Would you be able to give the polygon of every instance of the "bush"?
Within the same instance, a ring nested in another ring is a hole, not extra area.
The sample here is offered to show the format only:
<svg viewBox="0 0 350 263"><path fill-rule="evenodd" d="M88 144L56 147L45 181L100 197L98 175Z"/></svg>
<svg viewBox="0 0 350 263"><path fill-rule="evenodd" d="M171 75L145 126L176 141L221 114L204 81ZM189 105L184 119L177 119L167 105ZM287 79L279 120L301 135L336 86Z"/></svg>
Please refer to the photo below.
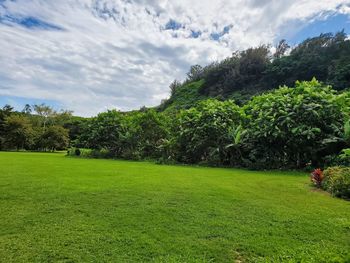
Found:
<svg viewBox="0 0 350 263"><path fill-rule="evenodd" d="M93 157L92 154L92 150L90 149L78 148L72 147L67 151L67 155L70 156L76 156L88 158L92 158Z"/></svg>
<svg viewBox="0 0 350 263"><path fill-rule="evenodd" d="M321 169L315 169L311 174L311 180L314 185L319 188L321 187L322 183L322 182L324 179L324 175Z"/></svg>
<svg viewBox="0 0 350 263"><path fill-rule="evenodd" d="M246 166L250 167L267 169L286 168L305 168L307 164L311 162L313 167L319 167L323 165L325 156L339 152L343 147L343 137L344 114L340 105L336 101L337 95L330 87L324 86L314 79L311 81L297 82L294 88L283 87L268 93L255 97L243 107L246 116L245 121L244 128L247 132L243 139L246 160L244 161Z"/></svg>
<svg viewBox="0 0 350 263"><path fill-rule="evenodd" d="M350 198L350 167L346 167L334 166L336 167L331 167L325 170L324 173L325 178L324 179L322 185L323 189L331 193L333 196L340 197L348 199Z"/></svg>
<svg viewBox="0 0 350 263"><path fill-rule="evenodd" d="M178 149L177 156L178 161L188 163L207 163L212 165L217 164L223 164L227 158L226 153L226 146L232 142L231 138L227 138L231 128L239 125L241 118L241 109L232 101L223 101L225 102L209 99L201 102L191 109L179 112L178 125L176 133L176 142Z"/></svg>
<svg viewBox="0 0 350 263"><path fill-rule="evenodd" d="M76 156L80 156L81 152L79 148L78 148L76 149L75 150L75 154Z"/></svg>
<svg viewBox="0 0 350 263"><path fill-rule="evenodd" d="M346 148L348 149L343 149L341 153L337 155L335 155L327 156L325 165L326 167L335 166L350 166L350 148Z"/></svg>
<svg viewBox="0 0 350 263"><path fill-rule="evenodd" d="M108 149L106 149L104 148L99 150L97 149L90 150L90 151L87 157L94 158L111 158L114 156L111 153Z"/></svg>

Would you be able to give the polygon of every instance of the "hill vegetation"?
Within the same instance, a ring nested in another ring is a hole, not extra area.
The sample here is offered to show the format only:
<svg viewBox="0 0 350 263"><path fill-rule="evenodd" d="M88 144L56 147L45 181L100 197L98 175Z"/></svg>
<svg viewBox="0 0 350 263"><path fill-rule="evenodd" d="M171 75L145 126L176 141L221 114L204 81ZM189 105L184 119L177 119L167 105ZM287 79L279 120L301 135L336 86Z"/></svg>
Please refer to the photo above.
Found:
<svg viewBox="0 0 350 263"><path fill-rule="evenodd" d="M164 110L169 107L172 109L187 108L191 107L194 101L196 101L211 97L221 100L226 99L234 99L237 104L242 105L254 95L260 94L265 91L275 89L283 85L293 86L296 81L310 80L314 77L325 84L331 86L336 90L343 90L350 87L350 41L343 31L335 34L329 33L321 35L317 37L307 39L295 47L290 47L284 39L275 47L274 52L271 52L271 46L265 45L241 51L234 52L231 57L226 58L222 61L212 63L204 67L197 65L192 66L187 75L187 79L182 83L175 81L171 84L171 97L160 106L160 110Z"/></svg>

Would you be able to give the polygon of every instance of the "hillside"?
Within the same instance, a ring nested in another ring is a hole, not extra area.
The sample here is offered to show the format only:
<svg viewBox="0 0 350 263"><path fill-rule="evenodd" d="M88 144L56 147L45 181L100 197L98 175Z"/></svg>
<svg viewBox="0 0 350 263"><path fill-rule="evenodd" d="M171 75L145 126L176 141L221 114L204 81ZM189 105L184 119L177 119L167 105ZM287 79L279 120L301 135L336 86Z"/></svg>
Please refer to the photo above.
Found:
<svg viewBox="0 0 350 263"><path fill-rule="evenodd" d="M158 108L162 111L170 111L189 108L198 101L212 97L222 100L229 99L234 99L237 104L243 104L253 96L268 90L274 89L284 85L293 86L296 81L310 80L314 77L325 84L330 85L337 90L343 90L350 87L350 40L343 31L334 34L330 33L320 35L320 36L307 39L298 45L292 48L283 40L276 46L272 54L270 46L264 45L238 52L233 53L233 55L219 62L215 62L203 67L199 65L193 65L187 75L187 79L182 83L174 82L171 88L172 92L170 98L162 103Z"/></svg>

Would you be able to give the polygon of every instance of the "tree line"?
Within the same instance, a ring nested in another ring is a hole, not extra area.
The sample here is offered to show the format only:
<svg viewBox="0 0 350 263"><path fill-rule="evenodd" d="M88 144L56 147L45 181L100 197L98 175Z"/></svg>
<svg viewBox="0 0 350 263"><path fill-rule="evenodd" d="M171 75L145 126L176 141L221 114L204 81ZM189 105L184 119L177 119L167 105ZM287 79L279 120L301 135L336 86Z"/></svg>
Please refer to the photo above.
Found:
<svg viewBox="0 0 350 263"><path fill-rule="evenodd" d="M69 145L69 140L75 136L72 124L78 118L72 116L72 112L68 111L63 111L57 112L51 107L45 104L37 105L33 105L26 104L21 112L16 111L9 105L5 105L0 111L0 150L25 150L48 151L52 151L66 149Z"/></svg>
<svg viewBox="0 0 350 263"><path fill-rule="evenodd" d="M350 91L338 91L314 79L310 81L296 82L294 87L283 87L254 97L243 105L238 105L232 100L221 101L216 99L202 100L192 107L178 112L160 112L155 109L144 109L139 111L123 112L112 110L103 112L92 118L84 118L74 117L70 111L57 112L47 105L26 106L22 112L15 112L9 105L0 110L0 149L20 149L50 151L72 147L70 155L80 155L85 148L91 149L88 155L92 157L118 158L138 160L149 159L169 163L208 164L206 165L245 167L256 169L322 167L332 162L349 161L349 155L344 160L342 150L350 147Z"/></svg>
<svg viewBox="0 0 350 263"><path fill-rule="evenodd" d="M158 112L154 109L125 113L114 110L101 113L85 122L81 134L74 143L75 147L95 149L91 154L100 157L120 158L137 160L146 159L153 159L162 162L170 162L194 164L206 164L218 166L233 166L260 169L322 167L332 160L336 160L343 149L349 147L350 143L350 92L340 92L313 79L312 81L296 82L294 87L283 87L254 97L242 106L237 105L234 101L230 100L223 101L212 99L201 101L191 108L174 113Z"/></svg>

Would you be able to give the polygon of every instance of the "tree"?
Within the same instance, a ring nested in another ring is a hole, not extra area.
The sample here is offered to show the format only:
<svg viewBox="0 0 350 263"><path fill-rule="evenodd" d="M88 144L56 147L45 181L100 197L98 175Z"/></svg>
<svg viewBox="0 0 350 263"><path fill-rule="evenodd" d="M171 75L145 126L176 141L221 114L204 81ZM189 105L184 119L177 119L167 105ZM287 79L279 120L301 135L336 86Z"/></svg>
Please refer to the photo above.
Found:
<svg viewBox="0 0 350 263"><path fill-rule="evenodd" d="M344 125L344 135L343 137L346 143L350 146L350 120L347 120Z"/></svg>
<svg viewBox="0 0 350 263"><path fill-rule="evenodd" d="M322 34L320 36L307 39L292 49L288 56L277 56L264 72L263 87L271 89L283 85L292 86L298 80L310 80L314 77L326 84L331 85L334 89L341 90L348 88L350 85L350 42L343 30L335 34L330 33ZM280 49L284 50L286 43L282 43Z"/></svg>
<svg viewBox="0 0 350 263"><path fill-rule="evenodd" d="M82 134L83 133L85 124L90 120L82 117L72 116L69 120L64 123L63 126L65 128L69 131L69 135L70 141L71 142L73 146L79 147L83 146L79 140L79 139Z"/></svg>
<svg viewBox="0 0 350 263"><path fill-rule="evenodd" d="M263 95L255 97L243 108L246 116L244 128L247 132L242 138L245 151L246 166L260 168L304 168L309 162L316 166L322 165L324 157L339 152L343 147L343 133L344 115L340 104L336 101L337 95L330 87L323 85L314 79L308 82L297 82L294 88L283 87L279 89Z"/></svg>
<svg viewBox="0 0 350 263"><path fill-rule="evenodd" d="M87 147L100 150L104 148L111 152L115 156L121 156L122 152L122 142L121 137L126 131L123 121L123 114L118 111L114 110L109 110L106 112L100 113L95 117L91 119L87 122L81 137L84 138Z"/></svg>
<svg viewBox="0 0 350 263"><path fill-rule="evenodd" d="M5 146L10 149L15 147L17 150L22 149L28 149L31 145L33 141L33 131L31 123L27 117L15 114L12 114L5 119Z"/></svg>
<svg viewBox="0 0 350 263"><path fill-rule="evenodd" d="M45 150L48 149L52 151L54 151L57 149L64 149L68 146L69 142L69 137L68 130L64 128L61 126L54 125L48 127L41 136L41 139L42 145Z"/></svg>
<svg viewBox="0 0 350 263"><path fill-rule="evenodd" d="M41 126L42 124L44 131L48 122L50 117L52 117L55 113L55 112L50 106L46 105L44 103L39 105L34 105L34 111L40 116L41 120Z"/></svg>
<svg viewBox="0 0 350 263"><path fill-rule="evenodd" d="M196 81L200 80L203 76L203 67L197 64L192 66L191 65L189 72L187 74L187 81Z"/></svg>
<svg viewBox="0 0 350 263"><path fill-rule="evenodd" d="M52 117L52 123L54 123L54 125L58 125L62 126L71 121L72 117L72 115L73 111L65 110L61 110L60 112L56 112L54 111L51 117Z"/></svg>
<svg viewBox="0 0 350 263"><path fill-rule="evenodd" d="M290 47L286 40L284 39L282 39L278 44L276 47L276 50L274 54L273 55L274 58L277 59L275 58L280 58L285 55L286 52Z"/></svg>
<svg viewBox="0 0 350 263"><path fill-rule="evenodd" d="M171 93L171 95L174 95L176 91L181 85L181 83L179 81L175 80L169 85L171 86L169 86Z"/></svg>
<svg viewBox="0 0 350 263"><path fill-rule="evenodd" d="M32 111L32 109L31 105L27 104L26 104L23 109L22 112L23 113L27 115L30 115Z"/></svg>
<svg viewBox="0 0 350 263"><path fill-rule="evenodd" d="M142 158L153 157L159 157L159 147L164 139L166 139L168 135L168 128L169 120L161 113L157 113L154 109L150 109L143 113L135 115L132 121L135 128L133 130L134 136L132 137L137 143L138 148L137 150Z"/></svg>
<svg viewBox="0 0 350 263"><path fill-rule="evenodd" d="M232 127L239 125L241 117L240 108L232 101L225 101L211 100L201 101L198 105L188 110L182 111L179 116L177 131L176 135L178 147L178 160L189 163L206 162L214 164L223 164L227 159L225 147L231 142L228 134Z"/></svg>
<svg viewBox="0 0 350 263"><path fill-rule="evenodd" d="M265 71L270 63L269 54L269 46L263 45L258 47L245 50L240 52L236 52L230 57L225 59L219 63L211 64L208 69L204 68L204 85L201 87L200 92L205 95L226 97L231 94L238 91L247 90L255 92L265 87L260 83L263 79Z"/></svg>
<svg viewBox="0 0 350 263"><path fill-rule="evenodd" d="M6 118L10 116L13 112L13 107L7 104L1 109L0 110L0 150L3 149L4 145L4 143L6 132Z"/></svg>

